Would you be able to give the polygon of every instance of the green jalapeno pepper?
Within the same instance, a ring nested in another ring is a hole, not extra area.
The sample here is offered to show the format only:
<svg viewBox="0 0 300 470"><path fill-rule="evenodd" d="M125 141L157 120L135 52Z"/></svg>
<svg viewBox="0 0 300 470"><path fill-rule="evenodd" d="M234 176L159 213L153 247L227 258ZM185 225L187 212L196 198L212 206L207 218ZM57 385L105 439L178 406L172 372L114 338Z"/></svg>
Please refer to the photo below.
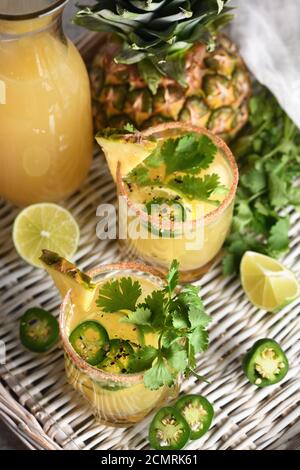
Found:
<svg viewBox="0 0 300 470"><path fill-rule="evenodd" d="M131 357L134 352L134 345L129 341L124 340L120 339L114 339L109 342L109 349L105 357L101 363L96 366L102 369L107 372L117 374L124 374L129 372L129 362Z"/></svg>
<svg viewBox="0 0 300 470"><path fill-rule="evenodd" d="M36 352L46 352L58 341L59 335L59 327L56 318L47 311L40 308L29 308L20 319L20 339L22 344L31 351Z"/></svg>
<svg viewBox="0 0 300 470"><path fill-rule="evenodd" d="M207 399L202 396L198 395L187 395L182 397L176 402L175 406L180 412L188 423L190 427L191 431L190 439L194 440L199 438L205 434L208 430L211 424L214 415L214 411L212 405Z"/></svg>
<svg viewBox="0 0 300 470"><path fill-rule="evenodd" d="M99 323L95 321L85 321L77 326L72 332L69 338L70 342L77 354L83 358L89 365L98 365L103 359L108 349L109 338L106 329Z"/></svg>
<svg viewBox="0 0 300 470"><path fill-rule="evenodd" d="M282 380L288 372L289 366L288 360L285 354L277 342L271 339L265 338L255 343L246 355L243 361L243 369L250 382L258 387L263 387L275 384Z"/></svg>
<svg viewBox="0 0 300 470"><path fill-rule="evenodd" d="M162 407L154 417L150 425L149 432L149 440L151 447L157 450L178 450L183 448L189 440L190 434L190 427L179 411L179 410L173 407Z"/></svg>

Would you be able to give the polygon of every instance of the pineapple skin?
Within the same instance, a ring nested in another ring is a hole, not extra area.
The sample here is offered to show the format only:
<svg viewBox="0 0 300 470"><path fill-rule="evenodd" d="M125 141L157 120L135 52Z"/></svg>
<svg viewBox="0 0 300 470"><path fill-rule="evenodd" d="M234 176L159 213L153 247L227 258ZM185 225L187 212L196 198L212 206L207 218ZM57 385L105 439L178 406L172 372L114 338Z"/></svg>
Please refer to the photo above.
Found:
<svg viewBox="0 0 300 470"><path fill-rule="evenodd" d="M185 59L185 71L187 87L183 87L174 80L167 77L161 78L157 92L154 96L139 73L137 65L116 64L114 59L122 47L122 41L110 34L104 34L101 39L89 71L91 83L93 102L93 111L95 130L99 131L107 127L122 129L126 123L130 123L140 130L168 121L183 121L199 127L206 127L227 141L232 139L248 120L248 103L251 91L250 77L245 65L237 50L236 46L225 36L218 36L215 51L209 54L205 45L197 42L187 53Z"/></svg>

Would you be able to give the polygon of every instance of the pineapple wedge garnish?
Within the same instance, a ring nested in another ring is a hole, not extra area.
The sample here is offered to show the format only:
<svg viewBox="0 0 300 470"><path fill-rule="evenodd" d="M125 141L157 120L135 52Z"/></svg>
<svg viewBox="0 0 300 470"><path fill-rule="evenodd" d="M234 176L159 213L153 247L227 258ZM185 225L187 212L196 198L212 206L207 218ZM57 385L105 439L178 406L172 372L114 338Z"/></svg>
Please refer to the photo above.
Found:
<svg viewBox="0 0 300 470"><path fill-rule="evenodd" d="M115 135L107 136L104 132L101 136L100 132L96 137L97 141L104 153L112 176L116 183L117 167L119 161L121 165L121 173L126 176L130 171L142 162L154 149L158 144L155 142L143 139L143 146L137 139L136 135Z"/></svg>
<svg viewBox="0 0 300 470"><path fill-rule="evenodd" d="M52 278L63 299L69 289L72 289L72 298L85 309L89 308L93 300L95 294L96 284L92 282L92 278L78 269L75 265L56 253L48 250L43 250L40 259L44 267Z"/></svg>

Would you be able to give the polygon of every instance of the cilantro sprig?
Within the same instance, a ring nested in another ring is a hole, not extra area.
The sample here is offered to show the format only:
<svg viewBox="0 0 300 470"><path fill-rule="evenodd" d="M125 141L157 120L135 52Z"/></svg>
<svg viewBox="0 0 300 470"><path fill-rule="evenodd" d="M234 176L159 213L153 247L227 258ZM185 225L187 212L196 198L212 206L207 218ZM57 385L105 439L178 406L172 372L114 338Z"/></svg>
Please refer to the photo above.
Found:
<svg viewBox="0 0 300 470"><path fill-rule="evenodd" d="M155 290L140 303L137 303L141 293L141 287L138 281L130 282L128 277L106 282L100 289L97 305L107 312L124 311L125 315L120 321L136 325L146 333L151 331L158 336L158 343L157 347L146 345L136 349L130 360L130 369L132 373L144 371L144 383L147 388L154 390L164 386L172 386L181 372L186 375L193 374L202 379L194 370L196 363L196 355L206 350L208 346L208 333L206 328L211 319L205 312L204 306L199 294L199 288L192 285L185 285L181 290L177 289L179 281L179 263L174 259L166 278L166 287L160 290Z"/></svg>
<svg viewBox="0 0 300 470"><path fill-rule="evenodd" d="M296 181L300 174L300 132L282 109L276 99L265 89L260 89L257 95L251 99L249 124L241 135L231 145L234 154L238 160L240 168L240 180L235 205L232 229L226 243L227 253L223 260L223 270L225 274L232 274L239 271L239 267L242 256L248 250L256 251L273 257L280 257L289 250L289 216L283 212L289 206L300 207L300 188Z"/></svg>
<svg viewBox="0 0 300 470"><path fill-rule="evenodd" d="M220 185L220 181L217 174L208 175L203 178L196 176L200 171L209 168L215 157L217 152L217 148L213 141L207 136L191 132L181 137L167 139L157 146L149 156L140 164L133 169L125 178L125 182L142 186L161 186L172 189L181 196L191 200L193 199L211 202L218 205L218 202L211 199L211 195L217 190Z"/></svg>
<svg viewBox="0 0 300 470"><path fill-rule="evenodd" d="M104 312L114 312L122 310L134 310L137 301L141 294L141 287L138 281L134 281L134 283L130 277L127 278L123 277L123 278L110 281L104 284L99 291L98 299L96 301L96 306L101 307Z"/></svg>

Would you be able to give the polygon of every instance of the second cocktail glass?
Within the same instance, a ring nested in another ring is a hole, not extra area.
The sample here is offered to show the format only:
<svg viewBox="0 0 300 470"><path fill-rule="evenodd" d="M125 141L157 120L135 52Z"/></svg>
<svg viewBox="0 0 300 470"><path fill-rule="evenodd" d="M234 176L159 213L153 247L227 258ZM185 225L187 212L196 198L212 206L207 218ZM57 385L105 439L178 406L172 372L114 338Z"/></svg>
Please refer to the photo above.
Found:
<svg viewBox="0 0 300 470"><path fill-rule="evenodd" d="M125 226L126 235L121 241L126 250L126 256L139 258L166 271L174 257L179 261L182 278L182 281L190 281L196 279L199 275L207 270L211 262L219 252L224 242L232 221L234 199L238 182L238 168L235 160L230 150L224 141L207 130L180 123L168 123L148 129L140 134L141 144L144 139L164 140L170 138L176 138L189 133L195 133L208 136L217 148L217 154L208 171L218 174L222 183L227 187L227 193L221 197L220 203L217 207L199 201L197 205L198 211L192 213L197 215L179 223L173 223L172 230L164 230L164 216L160 220L148 214L137 205L131 193L131 189L123 179L122 164L118 165L117 176L118 192L121 197L119 207L119 219L123 235ZM136 226L144 227L142 235L137 237ZM150 234L149 227L154 228Z"/></svg>

